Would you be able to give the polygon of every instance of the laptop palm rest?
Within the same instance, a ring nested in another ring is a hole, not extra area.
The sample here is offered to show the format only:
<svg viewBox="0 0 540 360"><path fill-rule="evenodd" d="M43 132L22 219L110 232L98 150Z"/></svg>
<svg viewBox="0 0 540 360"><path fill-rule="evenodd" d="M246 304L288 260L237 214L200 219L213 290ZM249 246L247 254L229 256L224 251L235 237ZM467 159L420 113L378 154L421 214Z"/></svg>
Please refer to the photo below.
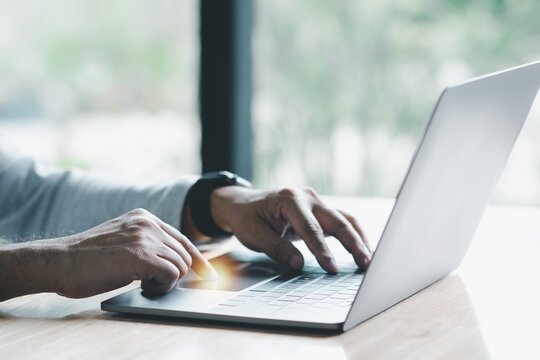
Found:
<svg viewBox="0 0 540 360"><path fill-rule="evenodd" d="M147 313L142 309L153 309L168 312L172 311L189 312L195 312L204 311L218 303L227 299L236 292L278 275L286 270L286 268L270 259L265 255L241 248L210 260L210 261L218 273L218 279L214 281L205 281L191 271L188 275L179 281L175 289L166 294L160 294L150 293L137 288L106 301L102 304L102 308L114 311L122 311L128 309L133 313Z"/></svg>
<svg viewBox="0 0 540 360"><path fill-rule="evenodd" d="M199 277L191 271L187 276L178 282L178 287L186 289L220 290L229 291L239 291L265 280L273 277L286 270L284 267L270 259L265 255L261 254L245 249L239 249L210 260L211 263L218 273L218 279L214 281L207 281Z"/></svg>

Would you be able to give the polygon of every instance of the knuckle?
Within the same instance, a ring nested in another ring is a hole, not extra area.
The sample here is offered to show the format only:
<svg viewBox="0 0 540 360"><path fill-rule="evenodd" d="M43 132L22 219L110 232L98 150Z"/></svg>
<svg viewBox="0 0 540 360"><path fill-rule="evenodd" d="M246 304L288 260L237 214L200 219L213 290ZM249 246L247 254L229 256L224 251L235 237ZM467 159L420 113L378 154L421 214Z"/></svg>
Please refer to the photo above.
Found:
<svg viewBox="0 0 540 360"><path fill-rule="evenodd" d="M318 198L318 196L316 192L313 188L309 187L305 187L301 189L307 194L315 198Z"/></svg>
<svg viewBox="0 0 540 360"><path fill-rule="evenodd" d="M151 214L146 209L142 208L137 208L128 212L127 215L134 216L145 216Z"/></svg>
<svg viewBox="0 0 540 360"><path fill-rule="evenodd" d="M145 244L146 240L146 237L144 233L138 228L133 228L135 229L132 229L130 234L129 236L132 242L136 245L141 247Z"/></svg>
<svg viewBox="0 0 540 360"><path fill-rule="evenodd" d="M338 219L334 222L336 222L335 229L335 235L339 237L341 235L342 235L353 232L352 231L351 226L346 222L341 219Z"/></svg>
<svg viewBox="0 0 540 360"><path fill-rule="evenodd" d="M322 236L323 233L319 223L308 222L303 225L303 229L304 233L308 236L313 236L317 237Z"/></svg>
<svg viewBox="0 0 540 360"><path fill-rule="evenodd" d="M279 195L287 197L291 197L293 198L297 196L297 193L295 189L287 187L283 188L278 192Z"/></svg>
<svg viewBox="0 0 540 360"><path fill-rule="evenodd" d="M178 272L178 276L175 278L183 277L187 274L189 270L189 266L183 262L182 261L179 265Z"/></svg>
<svg viewBox="0 0 540 360"><path fill-rule="evenodd" d="M137 217L136 217L132 220L133 224L134 225L140 228L147 229L147 228L151 228L155 225L154 221L150 218L146 216L139 216Z"/></svg>
<svg viewBox="0 0 540 360"><path fill-rule="evenodd" d="M152 238L150 237L146 228L136 225L128 225L124 231L125 235L129 240L131 244L137 247L146 247L151 242Z"/></svg>
<svg viewBox="0 0 540 360"><path fill-rule="evenodd" d="M170 278L169 277L170 282L173 282L179 279L182 275L182 271L179 269L173 266L170 266L168 269L167 274Z"/></svg>
<svg viewBox="0 0 540 360"><path fill-rule="evenodd" d="M188 237L181 233L180 232L180 236L178 236L177 241L188 251L194 248L196 248Z"/></svg>
<svg viewBox="0 0 540 360"><path fill-rule="evenodd" d="M192 256L188 253L186 254L186 258L185 260L187 264L187 267L190 268L191 268L193 264L193 261Z"/></svg>
<svg viewBox="0 0 540 360"><path fill-rule="evenodd" d="M360 227L360 223L358 219L355 217L351 215L348 215L350 216L346 217L348 221L352 224L354 224L359 227Z"/></svg>
<svg viewBox="0 0 540 360"><path fill-rule="evenodd" d="M146 262L150 261L151 257L151 255L148 250L144 247L136 247L131 250L131 251L134 256L138 259L144 262Z"/></svg>
<svg viewBox="0 0 540 360"><path fill-rule="evenodd" d="M139 231L144 231L148 229L152 229L157 226L154 220L150 214L141 214L137 215L133 215L127 219L125 223L125 227L131 229L136 232Z"/></svg>

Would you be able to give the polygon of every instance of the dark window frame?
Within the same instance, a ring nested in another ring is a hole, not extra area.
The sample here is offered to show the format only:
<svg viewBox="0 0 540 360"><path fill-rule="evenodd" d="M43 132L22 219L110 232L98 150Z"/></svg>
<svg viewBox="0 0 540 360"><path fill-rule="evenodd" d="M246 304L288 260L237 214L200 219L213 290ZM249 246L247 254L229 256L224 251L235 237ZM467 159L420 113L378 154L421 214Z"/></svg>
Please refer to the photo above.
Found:
<svg viewBox="0 0 540 360"><path fill-rule="evenodd" d="M251 41L253 26L253 4L251 0L200 0L200 43L199 104L202 133L201 155L203 172L222 170L229 170L251 180L253 172L253 140L251 120L252 80L252 52Z"/></svg>

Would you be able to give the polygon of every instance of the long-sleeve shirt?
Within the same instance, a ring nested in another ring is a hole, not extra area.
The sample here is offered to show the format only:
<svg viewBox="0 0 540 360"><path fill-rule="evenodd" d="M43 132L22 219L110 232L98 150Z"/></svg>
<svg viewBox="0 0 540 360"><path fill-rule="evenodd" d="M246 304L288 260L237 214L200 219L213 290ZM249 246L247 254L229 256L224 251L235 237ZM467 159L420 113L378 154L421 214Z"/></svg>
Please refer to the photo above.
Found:
<svg viewBox="0 0 540 360"><path fill-rule="evenodd" d="M131 182L110 177L94 175L77 169L69 170L56 169L44 162L24 156L0 134L0 238L12 241L19 241L62 236L83 231L120 215L135 208L144 208L176 228L180 227L181 215L187 191L196 180L197 176L184 176L174 183L154 184L146 184Z"/></svg>

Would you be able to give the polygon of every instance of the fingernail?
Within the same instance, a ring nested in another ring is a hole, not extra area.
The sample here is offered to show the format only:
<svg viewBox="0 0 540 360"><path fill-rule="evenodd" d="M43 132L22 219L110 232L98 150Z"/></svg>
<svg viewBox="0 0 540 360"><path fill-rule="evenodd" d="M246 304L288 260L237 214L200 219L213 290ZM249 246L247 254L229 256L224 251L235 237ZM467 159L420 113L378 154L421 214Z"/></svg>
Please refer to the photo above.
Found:
<svg viewBox="0 0 540 360"><path fill-rule="evenodd" d="M364 270L368 270L367 269L370 263L371 259L366 257L366 258L363 259Z"/></svg>
<svg viewBox="0 0 540 360"><path fill-rule="evenodd" d="M302 258L298 255L294 254L289 260L289 266L294 269L299 270L303 267L303 262Z"/></svg>

